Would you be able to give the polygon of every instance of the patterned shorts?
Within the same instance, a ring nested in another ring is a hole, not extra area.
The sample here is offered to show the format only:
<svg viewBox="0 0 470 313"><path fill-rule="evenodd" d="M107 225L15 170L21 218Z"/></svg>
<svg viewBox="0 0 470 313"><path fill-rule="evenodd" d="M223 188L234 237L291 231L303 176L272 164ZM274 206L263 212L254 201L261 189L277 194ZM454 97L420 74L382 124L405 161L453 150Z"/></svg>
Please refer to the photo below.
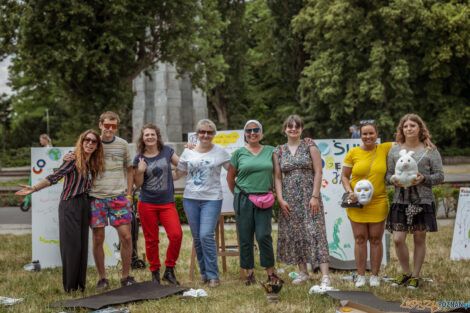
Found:
<svg viewBox="0 0 470 313"><path fill-rule="evenodd" d="M91 219L90 224L91 228L104 227L108 225L108 217L110 225L114 226L118 226L124 224L128 224L132 221L132 216L131 209L132 203L123 195L115 197L102 199L94 198L91 203Z"/></svg>

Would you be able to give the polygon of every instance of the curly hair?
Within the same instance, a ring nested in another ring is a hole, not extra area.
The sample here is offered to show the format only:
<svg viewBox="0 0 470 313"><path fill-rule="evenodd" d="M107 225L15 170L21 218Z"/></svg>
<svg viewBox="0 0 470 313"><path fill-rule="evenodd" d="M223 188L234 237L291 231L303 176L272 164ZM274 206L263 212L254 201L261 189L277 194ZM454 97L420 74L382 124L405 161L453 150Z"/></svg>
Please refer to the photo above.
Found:
<svg viewBox="0 0 470 313"><path fill-rule="evenodd" d="M138 138L136 146L137 146L137 152L142 155L144 154L145 150L145 144L143 138L144 130L147 129L153 129L155 132L157 136L157 147L159 151L163 150L164 145L159 127L153 124L149 123L149 124L144 125L141 130L139 138Z"/></svg>
<svg viewBox="0 0 470 313"><path fill-rule="evenodd" d="M77 141L75 150L76 160L76 166L79 173L83 176L87 176L87 167L92 175L92 181L94 182L95 178L103 173L104 169L104 155L102 142L99 133L92 129L89 129L81 134ZM97 141L97 145L96 149L92 154L87 164L86 156L83 147L83 142L85 138L89 134L94 135Z"/></svg>
<svg viewBox="0 0 470 313"><path fill-rule="evenodd" d="M427 128L426 125L419 115L411 113L404 115L401 119L398 126L396 131L395 138L396 143L401 144L405 143L405 136L403 130L404 123L409 120L418 124L419 130L419 140L425 144L426 146L430 146L431 148L436 149L436 146L431 142L430 138L432 137Z"/></svg>

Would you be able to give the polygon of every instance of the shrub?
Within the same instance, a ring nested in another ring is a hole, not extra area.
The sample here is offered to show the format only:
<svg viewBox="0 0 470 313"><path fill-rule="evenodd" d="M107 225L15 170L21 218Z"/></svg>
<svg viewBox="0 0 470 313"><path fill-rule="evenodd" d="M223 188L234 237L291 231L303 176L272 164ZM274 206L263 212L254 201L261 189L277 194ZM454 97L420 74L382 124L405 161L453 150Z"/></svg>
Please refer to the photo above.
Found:
<svg viewBox="0 0 470 313"><path fill-rule="evenodd" d="M31 158L30 153L30 147L22 147L24 148L10 149L6 150L6 152L0 152L0 158L2 162L1 166L5 168L12 167L29 166Z"/></svg>

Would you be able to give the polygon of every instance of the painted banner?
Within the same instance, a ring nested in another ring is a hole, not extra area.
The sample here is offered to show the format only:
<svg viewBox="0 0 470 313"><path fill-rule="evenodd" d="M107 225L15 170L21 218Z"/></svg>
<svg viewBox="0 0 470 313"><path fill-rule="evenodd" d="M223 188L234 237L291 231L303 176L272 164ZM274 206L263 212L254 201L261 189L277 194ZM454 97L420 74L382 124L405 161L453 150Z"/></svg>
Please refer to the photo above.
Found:
<svg viewBox="0 0 470 313"><path fill-rule="evenodd" d="M223 148L232 155L234 151L240 148L245 146L244 135L244 130L226 130L224 131L217 131L215 136L213 140L213 143ZM234 212L233 205L233 195L229 189L228 185L226 180L227 172L223 167L221 173L221 180L223 195L222 213ZM188 134L189 141L194 143L198 142L197 134L194 132Z"/></svg>
<svg viewBox="0 0 470 313"><path fill-rule="evenodd" d="M460 190L457 212L455 220L453 239L452 243L450 259L453 260L459 260L470 259L470 188L465 188L461 187Z"/></svg>
<svg viewBox="0 0 470 313"><path fill-rule="evenodd" d="M344 159L348 151L353 148L362 144L361 139L314 139L321 153L322 160L323 174L321 191L325 212L325 218L327 235L330 255L340 260L345 261L354 260L354 239L350 223L345 209L340 206L342 196L345 191L341 183L341 173ZM383 241L384 251L382 263L387 264L387 245L385 242L385 233L384 235Z"/></svg>
<svg viewBox="0 0 470 313"><path fill-rule="evenodd" d="M58 209L62 188L63 178L58 184L50 186L32 194L32 260L39 260L42 268L56 267L61 265L59 246L60 245L59 238ZM62 163L62 157L67 153L75 149L72 147L56 147L52 148L31 148L31 181L33 185L39 183L42 179L56 171ZM118 263L118 259L114 257L115 253L115 247L119 242L117 233L113 227L106 227L105 235L106 237L104 244L105 260L105 266L116 266ZM88 265L94 265L92 250L92 240L90 231L89 242Z"/></svg>

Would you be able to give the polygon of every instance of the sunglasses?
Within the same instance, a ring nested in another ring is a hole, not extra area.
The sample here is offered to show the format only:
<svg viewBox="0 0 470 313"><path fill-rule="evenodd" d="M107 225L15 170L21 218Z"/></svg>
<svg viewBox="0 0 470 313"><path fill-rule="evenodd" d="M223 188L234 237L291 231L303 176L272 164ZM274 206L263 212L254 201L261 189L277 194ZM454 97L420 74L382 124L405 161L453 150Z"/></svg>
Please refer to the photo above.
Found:
<svg viewBox="0 0 470 313"><path fill-rule="evenodd" d="M247 129L244 131L248 134L254 133L256 134L260 132L260 128L255 128L251 129Z"/></svg>
<svg viewBox="0 0 470 313"><path fill-rule="evenodd" d="M302 127L298 124L289 124L285 127L287 128L292 129L296 128L294 129L299 129Z"/></svg>
<svg viewBox="0 0 470 313"><path fill-rule="evenodd" d="M360 123L360 125L375 124L375 120L361 120Z"/></svg>
<svg viewBox="0 0 470 313"><path fill-rule="evenodd" d="M82 140L87 143L97 144L98 142L98 140L92 138L86 137Z"/></svg>
<svg viewBox="0 0 470 313"><path fill-rule="evenodd" d="M104 123L103 125L105 129L110 129L117 130L118 126L117 124L112 124Z"/></svg>
<svg viewBox="0 0 470 313"><path fill-rule="evenodd" d="M215 133L215 131L201 130L200 131L199 129L198 134L205 135L214 135Z"/></svg>

